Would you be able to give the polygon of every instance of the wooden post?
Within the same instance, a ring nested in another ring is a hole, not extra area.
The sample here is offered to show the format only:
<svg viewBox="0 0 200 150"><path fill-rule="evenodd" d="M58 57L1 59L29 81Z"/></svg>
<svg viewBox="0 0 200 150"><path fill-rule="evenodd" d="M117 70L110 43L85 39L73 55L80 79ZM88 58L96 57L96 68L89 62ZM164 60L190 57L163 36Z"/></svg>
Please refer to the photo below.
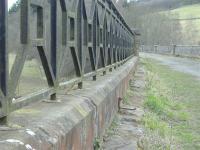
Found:
<svg viewBox="0 0 200 150"><path fill-rule="evenodd" d="M158 45L154 45L154 53L157 53L158 51Z"/></svg>
<svg viewBox="0 0 200 150"><path fill-rule="evenodd" d="M176 45L174 43L172 51L172 55L175 56L176 54Z"/></svg>

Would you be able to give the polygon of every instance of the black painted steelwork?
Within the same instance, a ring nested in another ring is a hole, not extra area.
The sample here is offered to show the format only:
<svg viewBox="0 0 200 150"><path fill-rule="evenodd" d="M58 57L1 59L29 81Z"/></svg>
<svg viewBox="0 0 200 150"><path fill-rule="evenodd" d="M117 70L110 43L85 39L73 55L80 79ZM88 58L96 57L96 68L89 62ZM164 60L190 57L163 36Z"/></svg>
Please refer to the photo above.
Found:
<svg viewBox="0 0 200 150"><path fill-rule="evenodd" d="M1 121L5 120L5 117L11 112L27 105L33 102L38 101L49 96L51 100L56 100L56 90L76 83L80 89L83 85L84 78L93 77L93 80L96 80L99 73L106 74L107 70L111 71L121 65L127 60L134 55L135 48L134 34L128 26L114 5L110 0L27 0L21 0L20 11L20 42L21 48L17 51L15 60L10 72L10 76L8 76L7 39L7 0L1 0L0 3L0 111L0 115ZM37 51L46 76L49 88L26 96L20 97L18 101L14 101L11 99L15 98L15 93L28 52L27 53L29 47L35 47ZM64 51L68 50L70 52L75 70L76 77L68 81L59 82L57 59L60 49ZM34 7L37 14L36 33L36 38L30 38L30 30L35 24L30 24L30 15L31 7ZM86 63L86 52L89 54L91 71L89 73L85 73ZM51 52L48 56L47 51Z"/></svg>
<svg viewBox="0 0 200 150"><path fill-rule="evenodd" d="M0 123L0 124L5 122L5 117L8 113L8 107L7 107L9 102L8 102L7 98L8 94L8 86L7 82L8 72L7 60L8 60L7 56L7 52L6 33L7 35L6 28L7 24L6 26L7 20L6 22L7 17L6 14L7 8L7 1L3 0L1 0L0 3L0 116L2 119Z"/></svg>

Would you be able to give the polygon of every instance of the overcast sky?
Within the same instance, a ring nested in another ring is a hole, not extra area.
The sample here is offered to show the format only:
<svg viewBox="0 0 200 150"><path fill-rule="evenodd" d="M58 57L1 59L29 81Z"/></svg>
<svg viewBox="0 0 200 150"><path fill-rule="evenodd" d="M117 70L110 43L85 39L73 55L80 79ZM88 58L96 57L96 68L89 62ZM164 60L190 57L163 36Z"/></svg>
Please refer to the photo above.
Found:
<svg viewBox="0 0 200 150"><path fill-rule="evenodd" d="M18 0L8 0L8 8L9 8Z"/></svg>

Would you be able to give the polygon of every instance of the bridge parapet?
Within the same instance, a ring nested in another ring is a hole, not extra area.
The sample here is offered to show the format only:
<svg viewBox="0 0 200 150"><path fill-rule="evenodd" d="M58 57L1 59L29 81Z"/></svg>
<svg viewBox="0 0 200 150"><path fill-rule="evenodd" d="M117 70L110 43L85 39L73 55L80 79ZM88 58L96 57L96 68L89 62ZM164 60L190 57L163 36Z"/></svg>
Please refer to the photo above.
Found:
<svg viewBox="0 0 200 150"><path fill-rule="evenodd" d="M200 45L170 45L166 46L162 45L143 45L140 47L140 51L143 52L156 53L160 54L164 54L178 56L192 57L196 58L200 58Z"/></svg>
<svg viewBox="0 0 200 150"><path fill-rule="evenodd" d="M110 0L25 0L21 0L19 11L16 12L20 15L14 17L20 22L18 30L16 26L17 36L14 38L18 41L15 53L16 56L12 67L9 70L8 61L8 57L10 42L8 37L13 35L8 30L8 16L10 16L7 10L7 0L1 0L0 3L0 85L0 123L5 124L9 113L16 110L47 97L52 101L56 101L56 93L60 88L64 88L72 84L78 84L78 88L82 88L84 79L90 77L95 81L99 73L105 74L107 70L113 71L112 70L125 62L134 55L136 55L134 34L129 27L119 12ZM38 55L38 59L40 62L40 66L43 67L46 79L47 79L48 87L39 91L20 97L16 97L15 94L22 72L26 60L28 56L33 50ZM69 69L69 65L75 73L75 78L62 80L67 75L61 72Z"/></svg>
<svg viewBox="0 0 200 150"><path fill-rule="evenodd" d="M83 89L70 91L66 94L66 90L60 91L56 94L59 101L55 102L50 102L46 99L40 102L25 107L9 114L9 123L12 125L8 127L0 127L0 150L25 150L29 149L36 150L94 150L94 143L98 147L98 142L102 137L107 129L111 124L119 108L118 106L120 99L124 97L130 81L136 69L138 58L134 57L130 59L123 65L116 70L109 72L103 76L99 76L95 82L88 80L84 81Z"/></svg>

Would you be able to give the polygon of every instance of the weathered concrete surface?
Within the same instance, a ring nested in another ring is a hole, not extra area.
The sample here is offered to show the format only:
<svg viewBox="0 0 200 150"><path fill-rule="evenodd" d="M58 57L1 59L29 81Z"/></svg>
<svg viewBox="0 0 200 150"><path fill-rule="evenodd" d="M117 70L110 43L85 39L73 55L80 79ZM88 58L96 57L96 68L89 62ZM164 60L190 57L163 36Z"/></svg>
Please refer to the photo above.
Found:
<svg viewBox="0 0 200 150"><path fill-rule="evenodd" d="M48 150L52 149L57 150L89 150L93 149L93 144L95 137L99 137L102 136L105 130L110 124L118 109L118 98L123 96L128 86L129 79L135 70L138 59L138 57L132 58L122 66L104 76L100 76L97 81L85 81L83 89L71 91L66 94L66 91L60 91L58 98L59 102L50 103L45 101L34 104L12 113L9 118L10 129L1 127L0 136L0 150Z"/></svg>
<svg viewBox="0 0 200 150"><path fill-rule="evenodd" d="M133 93L132 95L128 97L129 105L122 104L119 113L117 113L114 124L115 124L113 128L108 130L109 132L106 133L104 137L103 148L105 150L136 150L140 148L139 140L143 135L143 131L141 123L141 120L144 113L143 106L143 102L145 94L144 95L145 84L144 69L140 67L132 77L130 81L130 89Z"/></svg>

